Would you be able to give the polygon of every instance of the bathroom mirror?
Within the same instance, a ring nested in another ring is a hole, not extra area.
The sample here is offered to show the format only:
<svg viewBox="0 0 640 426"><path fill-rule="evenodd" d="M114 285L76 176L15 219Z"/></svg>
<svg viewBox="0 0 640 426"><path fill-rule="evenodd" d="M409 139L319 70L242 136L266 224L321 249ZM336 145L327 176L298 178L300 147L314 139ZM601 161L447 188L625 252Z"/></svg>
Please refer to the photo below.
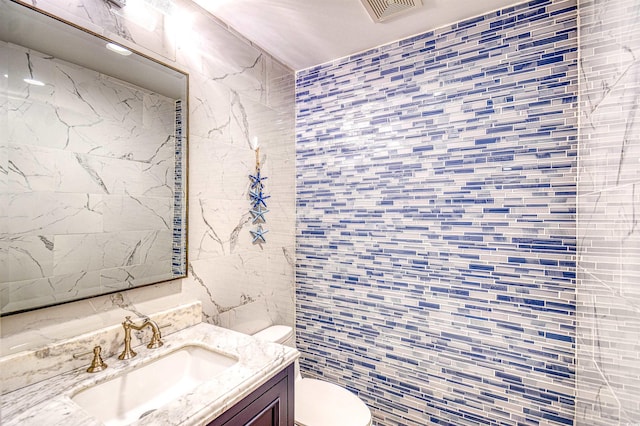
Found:
<svg viewBox="0 0 640 426"><path fill-rule="evenodd" d="M27 5L14 1L0 0L0 198L0 314L6 315L179 278L186 276L186 173L188 76L183 72L138 53L123 49L117 43L40 12Z"/></svg>

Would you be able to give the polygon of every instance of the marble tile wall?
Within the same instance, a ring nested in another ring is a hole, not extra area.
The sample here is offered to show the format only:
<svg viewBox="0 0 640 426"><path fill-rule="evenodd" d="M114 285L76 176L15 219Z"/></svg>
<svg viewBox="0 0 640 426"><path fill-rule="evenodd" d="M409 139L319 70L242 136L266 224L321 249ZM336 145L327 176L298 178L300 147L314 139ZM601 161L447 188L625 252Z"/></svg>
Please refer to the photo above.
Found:
<svg viewBox="0 0 640 426"><path fill-rule="evenodd" d="M640 425L640 120L638 109L640 101L640 4L637 0L579 0L580 29L580 134L578 180L578 218L577 367L577 392L576 425Z"/></svg>
<svg viewBox="0 0 640 426"><path fill-rule="evenodd" d="M37 305L49 305L171 278L174 189L174 182L166 182L166 176L174 176L173 160L175 149L175 100L123 82L100 73L14 45L2 45L0 54L9 63L6 112L9 125L2 151L8 175L0 197L8 210L8 217L0 222L0 263L0 305L3 313L19 311ZM42 86L29 84L17 76L31 75L44 82Z"/></svg>
<svg viewBox="0 0 640 426"><path fill-rule="evenodd" d="M388 426L437 424L444 425L572 425L575 407L575 211L577 131L577 12L574 0L535 0L298 72L296 85L297 125L297 344L302 353L301 374L335 381L354 391L372 408L377 424Z"/></svg>
<svg viewBox="0 0 640 426"><path fill-rule="evenodd" d="M294 325L295 156L294 139L294 72L189 1L151 2L132 0L122 10L103 0L40 0L32 2L39 8L172 65L189 73L189 174L188 209L189 213L188 278L114 295L2 318L2 335L32 331L51 323L72 322L71 334L82 329L78 316L101 315L107 311L124 309L140 315L135 305L140 301L173 295L177 298L191 297L201 301L204 321L246 332L256 331L272 322ZM260 245L251 244L248 188L248 174L254 170L255 155L249 144L256 138L260 146L263 171L268 177L265 190L270 194L267 243ZM29 332L29 337L20 347L32 346L48 339ZM8 353L19 349L3 348Z"/></svg>

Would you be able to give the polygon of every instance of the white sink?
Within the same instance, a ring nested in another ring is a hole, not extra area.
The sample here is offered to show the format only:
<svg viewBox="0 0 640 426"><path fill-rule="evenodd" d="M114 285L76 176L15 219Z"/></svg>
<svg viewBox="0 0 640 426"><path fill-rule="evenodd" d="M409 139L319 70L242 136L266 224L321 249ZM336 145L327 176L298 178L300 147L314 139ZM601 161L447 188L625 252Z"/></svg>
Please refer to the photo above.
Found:
<svg viewBox="0 0 640 426"><path fill-rule="evenodd" d="M106 425L127 425L139 419L196 388L200 384L218 375L236 363L238 359L195 345L190 345L175 350L159 358L117 376L105 382L100 383L76 393L71 399L90 414L99 419Z"/></svg>

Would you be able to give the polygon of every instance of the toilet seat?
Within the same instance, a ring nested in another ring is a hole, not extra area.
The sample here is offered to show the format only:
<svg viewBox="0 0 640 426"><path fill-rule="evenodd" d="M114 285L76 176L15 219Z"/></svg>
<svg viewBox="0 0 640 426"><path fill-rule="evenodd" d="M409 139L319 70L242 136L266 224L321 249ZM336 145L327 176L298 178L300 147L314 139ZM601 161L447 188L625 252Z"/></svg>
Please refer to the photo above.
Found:
<svg viewBox="0 0 640 426"><path fill-rule="evenodd" d="M295 423L299 426L371 426L371 414L368 408L356 395L344 388L324 381L306 378L295 381Z"/></svg>
<svg viewBox="0 0 640 426"><path fill-rule="evenodd" d="M300 426L371 426L372 420L371 412L364 402L359 399L355 394L335 384L315 379L302 378L299 371L299 363L296 359L295 364L296 375L295 382L295 425ZM274 325L252 335L261 340L274 342L295 347L295 340L292 327L279 325Z"/></svg>

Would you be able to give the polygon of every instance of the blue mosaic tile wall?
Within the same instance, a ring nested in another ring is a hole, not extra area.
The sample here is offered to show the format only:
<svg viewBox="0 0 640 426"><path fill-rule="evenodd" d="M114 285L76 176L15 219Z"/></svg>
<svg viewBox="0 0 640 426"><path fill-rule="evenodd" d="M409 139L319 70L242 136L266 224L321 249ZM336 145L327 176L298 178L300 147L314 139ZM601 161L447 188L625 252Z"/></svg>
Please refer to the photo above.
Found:
<svg viewBox="0 0 640 426"><path fill-rule="evenodd" d="M299 72L296 85L297 123L297 344L302 353L302 374L334 381L357 393L371 407L377 425L517 425L565 425L574 423L575 385L574 368L575 302L577 83L576 2L572 1L532 1Z"/></svg>

